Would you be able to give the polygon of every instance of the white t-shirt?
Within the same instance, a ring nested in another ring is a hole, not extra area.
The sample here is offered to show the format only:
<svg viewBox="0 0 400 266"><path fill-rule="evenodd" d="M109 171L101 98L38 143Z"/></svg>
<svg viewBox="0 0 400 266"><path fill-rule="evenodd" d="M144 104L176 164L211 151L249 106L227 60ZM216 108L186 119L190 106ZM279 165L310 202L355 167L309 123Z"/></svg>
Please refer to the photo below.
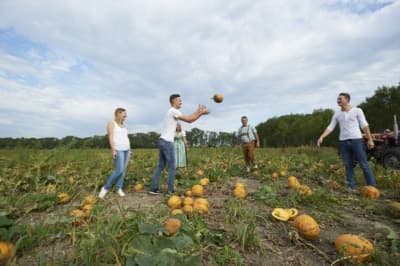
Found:
<svg viewBox="0 0 400 266"><path fill-rule="evenodd" d="M339 110L335 112L329 125L327 128L328 130L333 131L339 122L340 132L339 139L342 140L354 139L358 139L362 138L362 134L360 128L365 128L368 124L362 109L356 107L352 107L349 111L345 111Z"/></svg>
<svg viewBox="0 0 400 266"><path fill-rule="evenodd" d="M118 151L125 151L130 150L130 143L127 130L126 127L121 127L114 121L113 120L114 125L113 132L113 138L115 149Z"/></svg>
<svg viewBox="0 0 400 266"><path fill-rule="evenodd" d="M172 142L174 141L174 138L178 121L178 117L182 115L182 113L177 109L173 107L171 107L167 112L163 122L163 126L161 130L161 134L160 138L161 138L167 141Z"/></svg>

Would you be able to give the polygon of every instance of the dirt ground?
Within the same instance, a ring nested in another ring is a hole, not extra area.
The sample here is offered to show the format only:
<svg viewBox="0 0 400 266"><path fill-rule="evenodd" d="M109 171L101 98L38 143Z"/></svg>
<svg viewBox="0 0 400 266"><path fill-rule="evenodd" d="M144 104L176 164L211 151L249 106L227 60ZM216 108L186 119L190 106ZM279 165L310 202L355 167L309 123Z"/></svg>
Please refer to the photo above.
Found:
<svg viewBox="0 0 400 266"><path fill-rule="evenodd" d="M338 210L342 219L339 221L329 220L320 225L321 231L319 238L313 241L303 240L292 226L293 221L283 222L274 220L270 214L273 208L267 204L262 204L255 201L250 198L246 200L261 219L257 222L257 227L263 252L259 250L252 250L240 251L246 265L330 265L338 258L333 242L338 235L349 232L366 236L379 244L385 242L388 232L385 226L389 226L400 235L400 222L396 220L380 220L380 216L373 213L373 209L363 208L354 201L350 200L343 210ZM232 197L231 189L236 182L244 183L249 193L255 192L263 184L258 179L250 178L232 177L229 182L225 184L213 183L207 188L205 197L211 202L210 213L204 218L210 228L229 232L230 228L225 224L226 210L225 205L227 200ZM118 208L119 204L128 216L131 210L151 210L155 208L167 208L165 202L167 197L160 195L150 195L145 191L140 192L128 191L126 197L122 198L111 192L107 195L104 203L111 208ZM35 250L13 261L12 265L37 265L37 255L40 251L47 257L67 258L72 252L69 243L55 242L55 245L45 250ZM59 215L65 214L76 202L64 205L58 205L54 211L47 213L30 213L17 222L30 224L41 223L49 223ZM207 257L203 262L207 265ZM385 198L379 200L386 201ZM298 213L302 213L301 208Z"/></svg>

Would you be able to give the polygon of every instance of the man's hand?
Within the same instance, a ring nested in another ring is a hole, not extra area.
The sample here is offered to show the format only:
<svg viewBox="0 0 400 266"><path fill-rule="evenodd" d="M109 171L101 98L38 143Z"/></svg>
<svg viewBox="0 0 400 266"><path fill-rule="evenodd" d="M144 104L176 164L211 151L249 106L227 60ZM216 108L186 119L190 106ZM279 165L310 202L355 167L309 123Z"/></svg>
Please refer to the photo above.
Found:
<svg viewBox="0 0 400 266"><path fill-rule="evenodd" d="M112 158L115 159L116 159L117 155L117 151L116 150L112 150Z"/></svg>
<svg viewBox="0 0 400 266"><path fill-rule="evenodd" d="M202 115L209 114L210 112L205 105L199 105L198 110L197 112L201 114Z"/></svg>
<svg viewBox="0 0 400 266"><path fill-rule="evenodd" d="M367 143L368 150L369 149L373 149L375 145L372 139L369 139Z"/></svg>
<svg viewBox="0 0 400 266"><path fill-rule="evenodd" d="M256 147L259 148L260 148L260 142L258 141L256 141Z"/></svg>

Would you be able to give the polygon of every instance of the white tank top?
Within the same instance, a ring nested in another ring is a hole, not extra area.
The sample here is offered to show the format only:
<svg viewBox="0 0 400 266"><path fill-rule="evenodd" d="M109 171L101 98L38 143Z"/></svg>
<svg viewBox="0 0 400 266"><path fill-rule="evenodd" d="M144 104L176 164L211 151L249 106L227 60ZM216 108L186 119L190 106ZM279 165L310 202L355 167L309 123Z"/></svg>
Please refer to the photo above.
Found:
<svg viewBox="0 0 400 266"><path fill-rule="evenodd" d="M114 125L113 132L113 138L115 149L118 151L125 151L130 150L130 141L129 141L127 129L124 127L121 128L115 121L113 121Z"/></svg>

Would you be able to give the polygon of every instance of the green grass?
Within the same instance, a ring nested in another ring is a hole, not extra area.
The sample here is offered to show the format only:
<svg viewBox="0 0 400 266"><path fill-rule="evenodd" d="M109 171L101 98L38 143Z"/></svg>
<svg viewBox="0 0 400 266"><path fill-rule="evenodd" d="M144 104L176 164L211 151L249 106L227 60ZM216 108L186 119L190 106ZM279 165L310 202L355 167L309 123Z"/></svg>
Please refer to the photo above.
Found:
<svg viewBox="0 0 400 266"><path fill-rule="evenodd" d="M0 218L0 239L18 244L16 257L34 256L38 265L66 264L71 265L147 265L162 262L177 265L200 265L207 262L213 265L246 265L243 254L258 256L264 255L263 232L271 232L270 237L280 236L290 243L286 238L291 226L274 220L268 211L276 207L289 208L298 208L300 212L312 215L322 225L342 226L343 212L353 212L352 206L357 206L357 215L366 215L375 221L384 221L388 223L393 220L389 211L383 207L386 199L400 201L400 192L396 187L400 182L400 172L384 170L377 162L371 162L372 168L377 177L378 187L383 191L383 200L373 200L346 194L341 190L332 191L330 182L335 181L345 188L344 170L335 149L306 147L275 149L256 149L256 156L260 169L260 177L253 177L260 185L244 200L238 200L219 191L228 191L227 182L239 177L244 178L242 153L239 148L191 148L189 156L189 167L180 169L176 178L177 190L182 192L188 189L200 179L195 170L202 169L214 185L206 189L206 196L223 198L223 208L219 214L214 216L212 197L210 201L211 209L209 216L194 215L190 217L180 216L182 227L176 235L169 237L164 236L163 222L170 216L168 207L164 203L145 210L125 209L115 201L101 201L95 204L87 223L74 227L74 218L67 216L70 210L81 207L82 198L87 195L96 195L113 169L109 150L95 149L80 149L30 150L26 149L0 150L0 216L13 222L2 225ZM158 159L158 150L140 150L133 150L133 160L129 163L125 184L127 191L136 183L143 183L147 190ZM392 251L392 239L385 236L377 241L377 253L374 260L377 265L390 265L398 260L398 242ZM272 180L271 173L286 171L288 176L296 175L301 183L309 186L313 191L312 196L305 196L287 188L287 177L282 177ZM58 205L56 194L66 191L73 198L65 205ZM356 183L360 186L366 182L358 166L356 172ZM165 170L159 183L166 185L167 174ZM392 224L393 230L398 228Z"/></svg>

